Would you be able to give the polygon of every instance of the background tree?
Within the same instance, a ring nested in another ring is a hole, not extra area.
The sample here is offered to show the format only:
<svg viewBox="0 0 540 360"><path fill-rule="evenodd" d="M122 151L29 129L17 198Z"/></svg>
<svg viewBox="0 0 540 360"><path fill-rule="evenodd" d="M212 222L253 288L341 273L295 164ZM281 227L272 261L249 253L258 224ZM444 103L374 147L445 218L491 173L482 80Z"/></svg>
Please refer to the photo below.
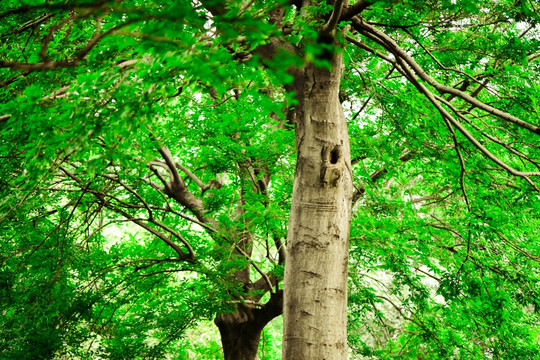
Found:
<svg viewBox="0 0 540 360"><path fill-rule="evenodd" d="M180 336L202 318L214 318L220 332L225 359L254 359L264 325L284 311L283 359L347 358L346 332L347 271L350 267L349 345L357 355L369 358L533 358L538 355L537 337L538 260L536 236L539 190L533 179L538 175L538 38L536 4L531 1L427 1L289 2L132 1L4 1L0 6L1 141L2 167L2 300L4 312L0 353L6 358L102 357L115 358L161 358L170 353L183 359ZM349 232L352 252L348 262Z"/></svg>

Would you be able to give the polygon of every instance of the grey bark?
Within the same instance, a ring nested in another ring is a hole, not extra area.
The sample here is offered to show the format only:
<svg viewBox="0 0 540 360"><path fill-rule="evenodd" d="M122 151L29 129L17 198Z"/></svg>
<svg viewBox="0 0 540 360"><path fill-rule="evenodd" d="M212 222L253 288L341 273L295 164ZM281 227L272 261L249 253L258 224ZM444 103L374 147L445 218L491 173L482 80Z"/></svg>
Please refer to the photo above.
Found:
<svg viewBox="0 0 540 360"><path fill-rule="evenodd" d="M351 212L352 184L349 143L346 120L338 97L343 65L342 56L339 52L331 55L332 71L308 64L296 73L294 87L299 103L296 109L294 121L297 147L297 162L290 219L287 240L287 255L284 284L284 327L282 356L283 360L345 360L347 356L347 328L346 317L348 262L348 242Z"/></svg>

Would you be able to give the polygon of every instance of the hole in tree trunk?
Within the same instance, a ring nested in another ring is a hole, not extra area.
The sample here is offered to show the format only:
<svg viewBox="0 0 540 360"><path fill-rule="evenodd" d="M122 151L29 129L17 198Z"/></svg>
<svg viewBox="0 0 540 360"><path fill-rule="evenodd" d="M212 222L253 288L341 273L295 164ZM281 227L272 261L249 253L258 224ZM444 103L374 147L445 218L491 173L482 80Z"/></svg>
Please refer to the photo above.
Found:
<svg viewBox="0 0 540 360"><path fill-rule="evenodd" d="M338 160L339 162L340 154L339 147L337 146L330 152L329 161L332 164L337 164Z"/></svg>

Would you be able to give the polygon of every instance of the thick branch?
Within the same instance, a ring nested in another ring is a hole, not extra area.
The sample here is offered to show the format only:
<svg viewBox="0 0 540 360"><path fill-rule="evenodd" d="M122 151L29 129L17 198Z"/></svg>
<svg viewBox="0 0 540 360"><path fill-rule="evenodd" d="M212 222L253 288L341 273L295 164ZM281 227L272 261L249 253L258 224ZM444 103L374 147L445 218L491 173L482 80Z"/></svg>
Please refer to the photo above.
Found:
<svg viewBox="0 0 540 360"><path fill-rule="evenodd" d="M540 189L530 180L529 176L540 176L540 172L523 172L514 169L494 155L486 148L471 134L442 107L434 94L422 83L417 80L417 75L423 80L430 83L428 80L431 79L432 82L437 83L430 78L426 81L426 76L422 69L419 70L425 75L424 78L418 74L418 70L413 72L408 66L410 62L406 61L406 57L419 68L419 65L411 58L391 39L381 32L371 27L369 28L378 31L375 34L358 29L364 33L371 39L388 49L388 44L392 45L389 50L396 56L397 61L379 53L354 39L347 37L349 41L368 51L373 52L377 55L395 66L397 70L414 84L420 92L424 94L442 115L444 119L449 121L455 127L476 147L489 159L513 175L523 177L536 191L540 192ZM482 108L479 104L483 104L485 108L490 106L479 101L467 94L464 94L475 102L467 101L473 105ZM538 128L515 118L528 126L522 126L536 133ZM352 19L357 27L361 27L357 24L365 25L359 19ZM456 96L463 98L460 94L459 90L453 89ZM508 117L512 116L498 110L497 111ZM388 37L388 40L381 40ZM438 87L432 84L436 89Z"/></svg>
<svg viewBox="0 0 540 360"><path fill-rule="evenodd" d="M206 190L210 188L210 186L206 184L205 184L194 174L188 169L185 167L177 163L176 162L176 167L183 172L192 180L203 190Z"/></svg>
<svg viewBox="0 0 540 360"><path fill-rule="evenodd" d="M179 186L185 186L185 185L177 170L176 169L176 163L172 156L171 152L170 151L167 146L162 146L158 151L162 156L168 167L168 169L173 178L174 182Z"/></svg>
<svg viewBox="0 0 540 360"><path fill-rule="evenodd" d="M330 34L336 27L340 20L340 19L345 1L346 0L335 0L332 12L327 22L321 27L320 32L322 34Z"/></svg>
<svg viewBox="0 0 540 360"><path fill-rule="evenodd" d="M340 21L345 21L349 20L355 16L359 14L372 4L376 2L376 0L360 0L355 3L343 11L339 20Z"/></svg>

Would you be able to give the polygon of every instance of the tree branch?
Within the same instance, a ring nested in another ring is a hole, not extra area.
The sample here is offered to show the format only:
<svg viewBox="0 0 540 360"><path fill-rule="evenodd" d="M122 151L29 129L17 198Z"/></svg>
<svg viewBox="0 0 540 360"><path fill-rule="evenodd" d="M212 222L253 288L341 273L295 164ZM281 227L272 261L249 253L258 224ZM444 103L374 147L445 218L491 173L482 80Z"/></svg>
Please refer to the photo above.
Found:
<svg viewBox="0 0 540 360"><path fill-rule="evenodd" d="M108 194L91 189L86 186L86 191L93 194L99 202L103 203L103 206L121 215L125 218L138 225L159 238L163 241L176 252L181 260L190 260L194 258L194 254L193 250L187 241L178 233L167 226L154 220L136 218L118 207L113 206L105 199L112 196ZM160 227L176 237L185 245L188 250L188 253L183 252L178 246L178 245L168 238L162 233L150 226L144 223L144 221L148 221ZM59 166L62 172L79 184L82 184L82 180L80 179L74 174L62 166Z"/></svg>
<svg viewBox="0 0 540 360"><path fill-rule="evenodd" d="M243 251L241 247L236 244L235 245L235 249L241 254L246 257L246 258L256 270L265 280L269 288L269 291L273 293L273 285L269 278L267 274L261 270L259 266L252 260L248 254Z"/></svg>
<svg viewBox="0 0 540 360"><path fill-rule="evenodd" d="M417 75L423 80L432 85L437 89L444 86L439 84L429 77L409 55L404 52L394 41L385 34L354 18L353 23L358 30L390 51L396 56L396 60L390 58L377 52L354 39L347 37L349 41L368 51L372 52L395 66L397 70L414 84L416 88L427 97L442 115L444 120L446 119L455 127L476 147L488 158L507 171L512 175L522 177L539 193L540 189L528 176L540 176L540 172L519 171L514 169L494 155L485 147L444 109L437 100L434 94L430 92L425 85L417 80ZM488 108L492 109L491 114L499 113L503 115L505 120L514 117L479 101L467 94L461 93L458 89L453 89L453 93L475 106L484 110ZM519 119L515 118L511 121L535 133L540 133L540 129ZM406 65L411 65L412 62L419 70L414 72ZM363 30L361 26L369 26L370 31ZM421 77L418 72L423 74ZM464 98L470 98L469 101Z"/></svg>
<svg viewBox="0 0 540 360"><path fill-rule="evenodd" d="M194 174L188 169L178 163L176 163L176 168L177 168L183 172L192 180L203 190L206 190L210 188L210 186L206 184L205 184Z"/></svg>
<svg viewBox="0 0 540 360"><path fill-rule="evenodd" d="M401 63L401 69L408 74L408 78L412 80L414 85L425 95L436 108L445 120L446 119L455 127L476 147L489 159L513 175L522 177L528 181L533 186L538 193L540 190L529 178L529 176L540 176L540 172L522 172L514 169L494 155L486 148L456 120L453 117L448 111L442 107L435 97L423 83L417 81L411 70L403 63Z"/></svg>
<svg viewBox="0 0 540 360"><path fill-rule="evenodd" d="M334 0L334 3L332 12L327 22L321 27L320 32L322 34L327 35L331 33L336 27L340 20L345 0Z"/></svg>
<svg viewBox="0 0 540 360"><path fill-rule="evenodd" d="M34 71L43 71L61 68L69 68L78 66L81 61L83 61L87 54L106 36L124 27L140 21L148 20L150 17L142 17L128 20L120 24L113 27L102 33L96 32L94 35L83 48L81 48L73 58L66 60L49 61L46 58L45 61L35 63L19 62L0 60L0 68L6 68L31 72ZM46 47L39 52L46 51Z"/></svg>
<svg viewBox="0 0 540 360"><path fill-rule="evenodd" d="M167 146L162 146L158 151L162 156L166 163L168 167L168 169L173 178L174 182L179 186L184 187L185 185L182 178L180 177L178 172L176 169L176 163L172 156L171 152L170 151Z"/></svg>
<svg viewBox="0 0 540 360"><path fill-rule="evenodd" d="M432 86L442 94L446 93L454 95L474 106L487 112L499 118L513 123L536 134L540 134L540 128L534 125L528 123L512 115L497 109L477 99L472 96L457 89L441 84L435 80L424 71L409 54L408 54L391 38L383 32L370 25L356 17L352 19L354 28L362 34L367 36L394 54L397 58L401 58L408 64L418 77Z"/></svg>
<svg viewBox="0 0 540 360"><path fill-rule="evenodd" d="M339 20L340 21L345 21L349 20L355 16L359 14L372 4L376 2L376 0L360 0L355 3L343 11Z"/></svg>

